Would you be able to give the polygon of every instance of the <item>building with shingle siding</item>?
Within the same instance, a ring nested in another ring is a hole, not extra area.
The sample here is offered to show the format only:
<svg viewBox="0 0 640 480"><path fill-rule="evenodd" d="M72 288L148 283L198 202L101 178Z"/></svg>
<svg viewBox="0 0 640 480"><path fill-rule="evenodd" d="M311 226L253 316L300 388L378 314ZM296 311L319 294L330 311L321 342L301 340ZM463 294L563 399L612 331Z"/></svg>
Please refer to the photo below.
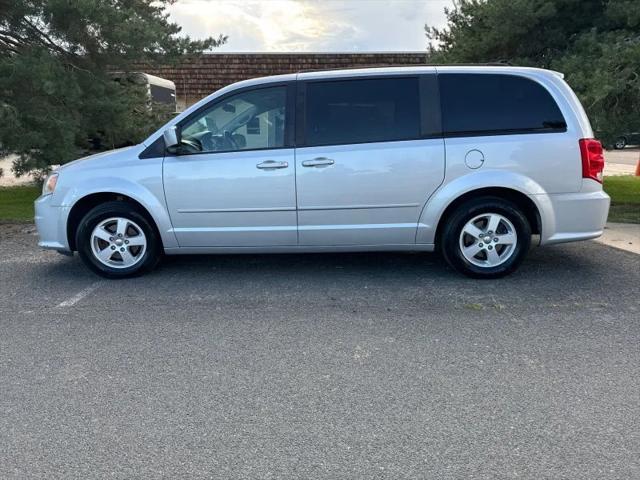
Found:
<svg viewBox="0 0 640 480"><path fill-rule="evenodd" d="M177 66L144 67L144 72L170 80L175 83L178 109L181 110L222 87L238 81L250 78L312 70L322 70L361 67L373 67L426 64L426 52L382 52L380 53L210 53L192 56Z"/></svg>

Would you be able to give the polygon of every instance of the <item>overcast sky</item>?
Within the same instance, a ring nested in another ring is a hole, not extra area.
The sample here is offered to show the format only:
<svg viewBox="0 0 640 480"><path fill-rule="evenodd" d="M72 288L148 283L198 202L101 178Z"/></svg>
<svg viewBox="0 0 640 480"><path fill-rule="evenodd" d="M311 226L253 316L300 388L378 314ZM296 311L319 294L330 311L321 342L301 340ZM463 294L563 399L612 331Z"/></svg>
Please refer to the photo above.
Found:
<svg viewBox="0 0 640 480"><path fill-rule="evenodd" d="M224 34L229 36L227 44L216 51L251 52L268 51L325 52L348 51L423 51L426 47L424 24L441 26L445 23L444 7L452 4L451 0L254 0L180 0L169 8L171 19L183 27L183 32L195 38Z"/></svg>

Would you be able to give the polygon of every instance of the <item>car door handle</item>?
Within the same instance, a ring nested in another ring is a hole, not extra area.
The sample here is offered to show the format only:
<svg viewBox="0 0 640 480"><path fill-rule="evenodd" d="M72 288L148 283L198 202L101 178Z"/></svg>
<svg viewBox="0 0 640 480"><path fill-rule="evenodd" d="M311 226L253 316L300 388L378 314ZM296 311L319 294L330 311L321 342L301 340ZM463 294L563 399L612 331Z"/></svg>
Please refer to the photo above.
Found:
<svg viewBox="0 0 640 480"><path fill-rule="evenodd" d="M257 168L262 169L270 170L275 169L287 168L288 166L288 162L284 161L280 161L268 160L263 162L256 165Z"/></svg>
<svg viewBox="0 0 640 480"><path fill-rule="evenodd" d="M302 166L307 167L317 167L333 165L335 163L334 160L327 158L323 157L319 157L311 160L307 160L302 162Z"/></svg>

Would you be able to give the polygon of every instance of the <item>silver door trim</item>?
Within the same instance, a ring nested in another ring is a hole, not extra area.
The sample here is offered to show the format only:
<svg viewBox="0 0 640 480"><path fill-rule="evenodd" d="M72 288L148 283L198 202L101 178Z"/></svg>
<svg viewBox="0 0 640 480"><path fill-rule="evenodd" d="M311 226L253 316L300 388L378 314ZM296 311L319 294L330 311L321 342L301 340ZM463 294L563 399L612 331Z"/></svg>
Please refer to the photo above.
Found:
<svg viewBox="0 0 640 480"><path fill-rule="evenodd" d="M186 227L174 228L173 231L178 233L201 232L262 232L285 231L297 231L297 226L262 226L246 227L242 227Z"/></svg>
<svg viewBox="0 0 640 480"><path fill-rule="evenodd" d="M297 209L294 207L277 207L273 208L269 207L252 207L248 208L240 208L218 209L178 209L177 212L180 213L235 213L258 212L266 212L289 211L294 211Z"/></svg>
<svg viewBox="0 0 640 480"><path fill-rule="evenodd" d="M391 204L369 205L346 205L324 206L312 206L300 207L297 209L303 211L326 210L330 210L373 209L398 208L414 208L423 205L419 203L411 203L409 204Z"/></svg>
<svg viewBox="0 0 640 480"><path fill-rule="evenodd" d="M417 224L415 223L390 223L386 224L341 224L319 225L308 225L298 226L298 231L336 230L351 230L374 229L395 229L402 228L415 229Z"/></svg>

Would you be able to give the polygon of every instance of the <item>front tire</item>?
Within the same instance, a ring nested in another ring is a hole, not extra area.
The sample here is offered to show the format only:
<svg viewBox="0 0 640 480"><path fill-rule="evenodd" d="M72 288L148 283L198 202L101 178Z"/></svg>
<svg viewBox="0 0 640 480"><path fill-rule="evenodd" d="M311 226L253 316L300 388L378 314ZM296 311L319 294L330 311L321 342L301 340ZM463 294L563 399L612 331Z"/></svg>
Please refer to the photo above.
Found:
<svg viewBox="0 0 640 480"><path fill-rule="evenodd" d="M446 261L456 270L470 277L487 279L503 277L516 270L528 252L531 242L531 228L526 217L517 205L507 200L496 197L481 197L464 203L456 208L454 212L447 218L440 240L440 248Z"/></svg>
<svg viewBox="0 0 640 480"><path fill-rule="evenodd" d="M123 278L135 276L151 270L157 265L161 254L160 241L155 230L146 216L133 205L122 201L112 201L97 206L88 212L81 221L76 233L76 243L79 255L85 264L97 274L107 278Z"/></svg>

